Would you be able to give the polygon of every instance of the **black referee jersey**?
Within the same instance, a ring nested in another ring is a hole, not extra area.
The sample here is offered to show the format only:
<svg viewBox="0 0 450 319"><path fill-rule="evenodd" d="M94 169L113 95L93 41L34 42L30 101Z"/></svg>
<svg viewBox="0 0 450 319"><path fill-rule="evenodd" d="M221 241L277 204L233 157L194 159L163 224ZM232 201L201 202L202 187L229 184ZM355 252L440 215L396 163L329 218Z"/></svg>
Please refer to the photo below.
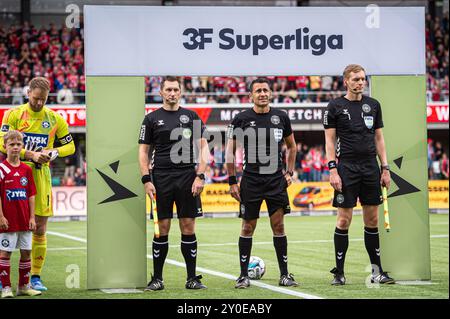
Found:
<svg viewBox="0 0 450 319"><path fill-rule="evenodd" d="M273 174L279 172L283 169L282 154L281 150L284 138L292 134L292 131L290 119L284 111L271 107L268 113L256 113L252 108L244 111L236 115L229 126L227 132L227 137L238 140L244 147L244 172L260 174ZM276 147L271 151L271 145ZM273 163L275 163L273 171L272 169Z"/></svg>

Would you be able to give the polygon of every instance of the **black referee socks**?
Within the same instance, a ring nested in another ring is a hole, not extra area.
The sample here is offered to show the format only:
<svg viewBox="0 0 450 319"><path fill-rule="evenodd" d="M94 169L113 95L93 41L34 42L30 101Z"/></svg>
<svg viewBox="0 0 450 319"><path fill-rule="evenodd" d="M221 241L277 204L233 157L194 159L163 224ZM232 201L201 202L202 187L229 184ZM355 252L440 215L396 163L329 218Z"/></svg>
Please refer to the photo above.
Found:
<svg viewBox="0 0 450 319"><path fill-rule="evenodd" d="M158 279L163 280L162 275L164 263L167 255L169 246L168 241L168 235L164 236L160 236L159 238L154 237L152 246L153 254L154 277Z"/></svg>
<svg viewBox="0 0 450 319"><path fill-rule="evenodd" d="M186 235L182 234L181 239L181 251L185 260L187 272L187 279L194 278L196 275L196 269L197 247L197 242L195 234L190 235Z"/></svg>
<svg viewBox="0 0 450 319"><path fill-rule="evenodd" d="M349 243L348 234L348 230L342 230L336 227L335 230L334 237L335 253L336 267L339 273L344 273L344 267L345 257L348 247Z"/></svg>
<svg viewBox="0 0 450 319"><path fill-rule="evenodd" d="M364 236L365 246L369 256L372 267L372 273L381 273L382 271L381 263L380 258L379 235L378 228L376 227L374 228L364 227Z"/></svg>
<svg viewBox="0 0 450 319"><path fill-rule="evenodd" d="M244 237L240 236L238 246L239 244L239 256L241 272L240 276L248 276L248 266L251 252L252 244L252 237Z"/></svg>
<svg viewBox="0 0 450 319"><path fill-rule="evenodd" d="M281 276L286 275L288 275L287 256L287 239L286 235L282 235L284 236L274 236L273 238L273 242L275 249L279 266Z"/></svg>

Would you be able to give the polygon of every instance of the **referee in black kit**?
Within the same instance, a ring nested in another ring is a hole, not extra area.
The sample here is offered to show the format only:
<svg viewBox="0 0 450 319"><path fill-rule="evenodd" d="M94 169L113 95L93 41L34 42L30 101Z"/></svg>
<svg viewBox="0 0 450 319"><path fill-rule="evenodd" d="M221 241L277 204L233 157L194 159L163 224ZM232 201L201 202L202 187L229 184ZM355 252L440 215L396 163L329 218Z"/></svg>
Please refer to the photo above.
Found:
<svg viewBox="0 0 450 319"><path fill-rule="evenodd" d="M227 134L228 140L226 152L226 163L229 176L230 192L233 198L240 202L240 216L242 220L242 226L239 241L239 256L241 272L234 288L246 288L250 286L250 281L248 275L248 267L252 245L252 238L259 216L261 203L265 200L268 208L273 236L273 241L280 270L279 286L299 286L292 274L288 273L287 260L287 239L284 228L284 214L290 213L290 208L287 187L292 183L291 178L293 174L296 155L296 146L290 120L285 112L270 107L269 105L272 95L269 82L266 78L258 78L250 84L250 94L254 104L253 108L237 114L228 128ZM236 141L244 146L244 173L239 187L236 179L234 159L236 148ZM283 173L283 165L281 155L281 148L283 141L287 144L287 171Z"/></svg>
<svg viewBox="0 0 450 319"><path fill-rule="evenodd" d="M326 151L330 173L330 183L334 189L333 206L338 208L337 222L334 237L336 267L330 271L335 275L331 285L345 285L344 266L345 257L349 242L348 233L352 218L352 214L358 197L363 209L364 231L365 246L369 256L372 267L371 283L389 284L396 283L382 268L380 258L379 236L378 229L378 207L382 202L381 186L390 187L390 175L382 129L383 125L381 107L378 101L362 94L366 84L366 75L363 66L352 64L346 67L343 74L343 79L347 89L346 95L330 101L324 114L323 124L325 129ZM376 158L377 154L381 163L380 169Z"/></svg>
<svg viewBox="0 0 450 319"><path fill-rule="evenodd" d="M207 287L199 281L202 277L196 275L197 242L195 232L195 218L203 215L201 206L200 195L203 189L207 162L208 150L207 141L203 136L205 132L205 126L196 113L190 110L180 107L181 87L177 78L169 76L162 80L161 84L160 93L163 99L163 106L145 116L141 127L139 139L139 164L145 191L151 198L156 194L157 211L159 220L160 234L159 238L154 237L152 246L154 274L146 289L147 291L164 290L163 275L163 267L169 248L168 236L173 216L173 206L175 201L181 232L181 250L186 263L187 273L187 279L185 287L189 289L203 289ZM197 171L195 170L194 149L194 143L198 147L199 161ZM149 171L150 166L149 155L151 145L153 149L151 166L153 171Z"/></svg>

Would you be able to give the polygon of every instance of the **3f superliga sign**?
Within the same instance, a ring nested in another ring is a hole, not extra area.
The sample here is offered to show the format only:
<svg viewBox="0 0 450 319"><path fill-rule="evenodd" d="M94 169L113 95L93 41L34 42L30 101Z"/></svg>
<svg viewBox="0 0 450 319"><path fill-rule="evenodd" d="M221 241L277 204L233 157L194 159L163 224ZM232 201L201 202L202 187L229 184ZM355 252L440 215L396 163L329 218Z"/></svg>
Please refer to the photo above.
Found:
<svg viewBox="0 0 450 319"><path fill-rule="evenodd" d="M404 75L425 73L424 8L396 8L378 7L376 15L367 11L365 7L302 8L260 7L256 8L240 7L146 7L108 6L106 10L93 6L85 6L85 27L91 32L85 37L86 55L86 75L91 76L128 75L141 76L168 74L184 76L211 75L233 76L238 69L240 74L255 75L340 75L347 64L356 63L363 65L369 75ZM169 15L171 23L166 23Z"/></svg>
<svg viewBox="0 0 450 319"><path fill-rule="evenodd" d="M187 50L204 50L207 48L206 44L210 43L214 45L212 36L217 32L218 38L218 48L222 50L229 50L233 49L246 50L250 50L253 55L259 55L260 51L268 50L307 50L316 56L324 54L327 49L336 50L343 50L343 34L333 34L329 35L323 34L310 34L310 28L307 27L298 28L290 34L283 35L275 34L270 35L264 34L239 34L232 28L223 28L219 31L215 32L214 28L187 28L182 34L188 37L188 41L182 43Z"/></svg>

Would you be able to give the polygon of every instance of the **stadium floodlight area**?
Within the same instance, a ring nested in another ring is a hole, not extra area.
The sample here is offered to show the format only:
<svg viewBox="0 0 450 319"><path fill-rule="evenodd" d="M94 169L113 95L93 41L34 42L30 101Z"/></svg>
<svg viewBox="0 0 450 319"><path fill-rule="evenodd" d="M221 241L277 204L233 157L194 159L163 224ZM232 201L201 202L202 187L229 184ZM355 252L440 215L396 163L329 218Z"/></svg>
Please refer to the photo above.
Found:
<svg viewBox="0 0 450 319"><path fill-rule="evenodd" d="M153 75L282 75L340 75L347 64L362 64L371 78L371 96L379 100L383 108L384 132L393 182L389 194L391 232L384 231L381 205L380 218L381 246L383 265L397 280L431 280L426 135L425 34L425 12L423 7L288 7L150 7L128 6L85 6L85 44L87 87L88 231L88 268L87 285L88 289L146 287L147 279L145 194L141 183L138 162L138 134L145 110L144 76Z"/></svg>

